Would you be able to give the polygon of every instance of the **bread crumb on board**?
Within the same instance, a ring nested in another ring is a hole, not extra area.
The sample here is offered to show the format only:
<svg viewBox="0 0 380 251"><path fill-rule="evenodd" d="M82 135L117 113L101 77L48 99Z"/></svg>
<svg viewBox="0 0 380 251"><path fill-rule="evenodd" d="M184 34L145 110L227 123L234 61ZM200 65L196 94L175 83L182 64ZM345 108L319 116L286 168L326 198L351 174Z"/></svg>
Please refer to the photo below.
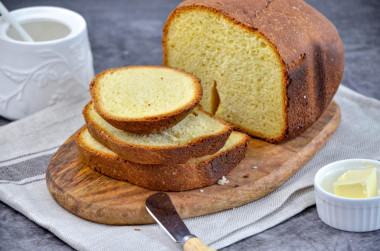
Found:
<svg viewBox="0 0 380 251"><path fill-rule="evenodd" d="M141 231L141 229L135 228L134 231Z"/></svg>
<svg viewBox="0 0 380 251"><path fill-rule="evenodd" d="M200 189L200 192L203 193L205 191L202 189Z"/></svg>
<svg viewBox="0 0 380 251"><path fill-rule="evenodd" d="M224 175L222 178L223 179L218 180L218 183L216 184L223 185L229 183L229 179L228 181Z"/></svg>
<svg viewBox="0 0 380 251"><path fill-rule="evenodd" d="M251 167L254 169L255 169L259 168L256 166Z"/></svg>

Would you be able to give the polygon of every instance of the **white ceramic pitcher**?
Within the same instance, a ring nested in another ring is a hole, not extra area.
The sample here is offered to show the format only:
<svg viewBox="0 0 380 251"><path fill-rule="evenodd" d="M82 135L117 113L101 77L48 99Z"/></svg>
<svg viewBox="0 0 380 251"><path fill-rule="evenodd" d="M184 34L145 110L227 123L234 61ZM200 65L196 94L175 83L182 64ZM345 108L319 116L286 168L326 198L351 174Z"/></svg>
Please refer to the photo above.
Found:
<svg viewBox="0 0 380 251"><path fill-rule="evenodd" d="M46 107L62 101L75 99L87 94L90 81L94 76L93 61L87 31L86 22L82 16L70 10L54 7L31 7L16 10L11 12L13 16L33 38L36 42L26 42L22 40L9 24L0 18L0 115L9 119L18 119L36 112Z"/></svg>

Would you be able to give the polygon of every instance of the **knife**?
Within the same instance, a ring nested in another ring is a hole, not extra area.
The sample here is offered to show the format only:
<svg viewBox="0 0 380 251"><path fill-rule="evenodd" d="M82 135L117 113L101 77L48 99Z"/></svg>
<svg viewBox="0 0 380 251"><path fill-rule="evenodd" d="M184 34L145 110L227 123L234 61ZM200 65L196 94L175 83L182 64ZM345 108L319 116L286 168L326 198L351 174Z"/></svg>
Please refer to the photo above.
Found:
<svg viewBox="0 0 380 251"><path fill-rule="evenodd" d="M205 250L210 251L215 250L210 248L204 244L194 235L190 233L190 232L180 217L173 204L168 194L164 193L156 193L146 198L146 209L155 220L175 242L181 243L183 247L184 251L200 250Z"/></svg>

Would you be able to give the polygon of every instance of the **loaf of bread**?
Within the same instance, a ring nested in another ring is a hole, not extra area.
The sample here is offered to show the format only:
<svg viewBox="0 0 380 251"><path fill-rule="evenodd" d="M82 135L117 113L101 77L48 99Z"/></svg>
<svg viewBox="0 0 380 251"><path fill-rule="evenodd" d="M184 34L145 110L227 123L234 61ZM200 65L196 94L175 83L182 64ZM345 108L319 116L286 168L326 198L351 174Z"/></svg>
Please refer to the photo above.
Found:
<svg viewBox="0 0 380 251"><path fill-rule="evenodd" d="M184 71L167 67L159 66L130 66L119 68L106 70L96 76L90 84L90 91L95 108L100 115L113 126L122 130L135 133L156 133L167 129L173 126L183 119L199 102L202 97L202 87L198 78Z"/></svg>
<svg viewBox="0 0 380 251"><path fill-rule="evenodd" d="M179 123L165 131L153 134L136 134L123 131L114 127L102 118L96 111L91 101L83 110L83 114L90 134L98 141L113 151L124 159L137 163L146 164L166 164L185 163L190 159L216 153L225 144L232 130L231 126L225 122L205 112L199 107L197 107Z"/></svg>
<svg viewBox="0 0 380 251"><path fill-rule="evenodd" d="M232 132L226 143L217 153L199 158L190 160L184 164L161 165L141 164L134 163L126 160L120 159L118 155L101 144L91 136L86 127L83 127L76 136L76 141L83 162L88 166L105 175L118 180L127 181L131 183L148 189L164 191L181 191L203 187L215 184L220 179L227 174L244 158L249 137L245 134L238 132Z"/></svg>
<svg viewBox="0 0 380 251"><path fill-rule="evenodd" d="M203 97L201 101L203 108L253 136L272 142L279 142L298 135L315 122L330 103L341 81L344 65L344 51L341 39L334 25L320 13L301 0L187 0L180 4L170 15L164 27L163 40L164 65L175 67L191 73L200 78L203 88Z"/></svg>

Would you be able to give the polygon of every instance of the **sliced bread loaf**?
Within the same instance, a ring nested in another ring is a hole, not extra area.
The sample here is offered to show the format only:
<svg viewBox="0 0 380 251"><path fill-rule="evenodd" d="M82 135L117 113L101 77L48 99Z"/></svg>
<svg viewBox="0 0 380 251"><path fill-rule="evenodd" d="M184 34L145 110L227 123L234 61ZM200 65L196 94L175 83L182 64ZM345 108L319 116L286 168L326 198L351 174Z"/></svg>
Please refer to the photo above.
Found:
<svg viewBox="0 0 380 251"><path fill-rule="evenodd" d="M231 126L225 122L206 113L199 107L195 108L188 116L176 125L162 132L153 134L136 134L123 131L114 127L101 117L96 111L91 101L84 109L83 113L89 132L94 138L124 159L137 163L148 164L163 164L184 163L190 159L199 157L217 152L224 145L232 130Z"/></svg>
<svg viewBox="0 0 380 251"><path fill-rule="evenodd" d="M226 175L244 158L249 137L246 134L238 132L232 132L226 143L217 153L199 158L192 159L183 164L162 165L142 164L134 163L126 160L120 159L118 155L101 144L91 136L86 127L80 130L76 137L76 142L79 148L80 154L82 159L88 166L105 175L120 180L127 181L133 184L153 190L168 191L181 191L203 187L215 184L221 178Z"/></svg>
<svg viewBox="0 0 380 251"><path fill-rule="evenodd" d="M168 67L158 66L131 66L106 70L96 76L90 84L90 92L97 112L107 121L115 127L125 131L136 133L155 133L168 129L183 119L199 102L202 97L202 87L198 78L186 72Z"/></svg>
<svg viewBox="0 0 380 251"><path fill-rule="evenodd" d="M328 106L337 90L343 75L344 61L344 51L342 42L334 25L325 17L302 0L286 0L266 1L244 0L186 0L181 3L170 15L164 27L163 39L164 65L180 68L195 75L201 79L203 90L201 104L205 110L214 114L253 136L259 137L272 142L280 142L300 134L313 124Z"/></svg>

